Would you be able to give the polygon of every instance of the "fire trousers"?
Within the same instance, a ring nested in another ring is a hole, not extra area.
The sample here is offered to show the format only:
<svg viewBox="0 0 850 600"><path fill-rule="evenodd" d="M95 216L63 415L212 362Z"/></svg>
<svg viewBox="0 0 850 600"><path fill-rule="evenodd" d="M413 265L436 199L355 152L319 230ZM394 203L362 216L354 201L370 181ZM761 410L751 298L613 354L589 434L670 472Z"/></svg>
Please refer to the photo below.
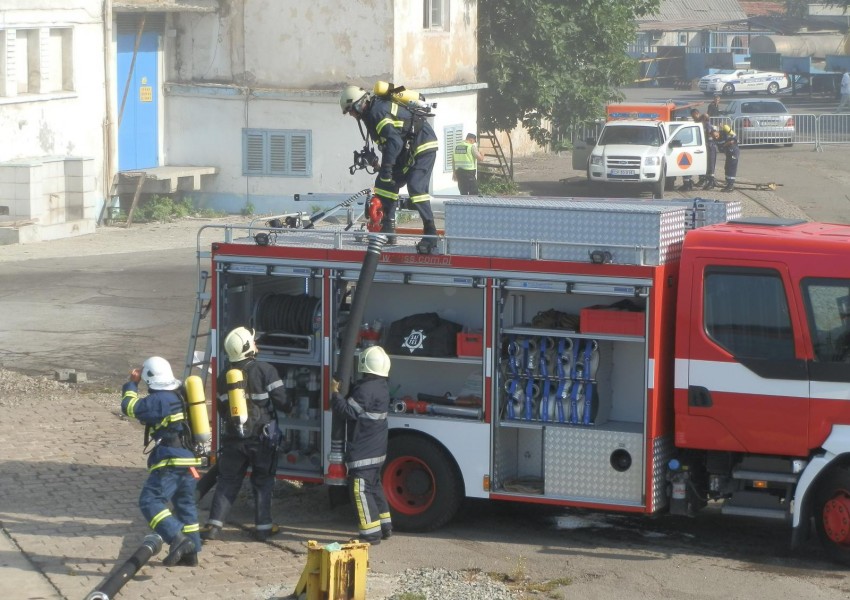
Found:
<svg viewBox="0 0 850 600"><path fill-rule="evenodd" d="M151 472L142 489L139 499L139 506L151 529L161 536L166 543L170 544L180 531L185 534L195 543L196 552L201 550L197 509L195 498L196 481L187 467L161 467Z"/></svg>
<svg viewBox="0 0 850 600"><path fill-rule="evenodd" d="M388 504L385 496L380 475L381 465L358 469L350 473L350 492L357 516L359 536L368 539L380 538L382 531L392 531L391 517Z"/></svg>
<svg viewBox="0 0 850 600"><path fill-rule="evenodd" d="M256 531L271 530L273 524L271 512L271 502L277 464L277 450L259 441L250 441L224 445L221 451L218 461L219 476L207 523L214 526L222 527L241 487L249 466L252 470L250 480L253 489Z"/></svg>
<svg viewBox="0 0 850 600"><path fill-rule="evenodd" d="M458 185L459 191L461 195L479 195L479 189L475 170L463 169L455 169L455 175Z"/></svg>

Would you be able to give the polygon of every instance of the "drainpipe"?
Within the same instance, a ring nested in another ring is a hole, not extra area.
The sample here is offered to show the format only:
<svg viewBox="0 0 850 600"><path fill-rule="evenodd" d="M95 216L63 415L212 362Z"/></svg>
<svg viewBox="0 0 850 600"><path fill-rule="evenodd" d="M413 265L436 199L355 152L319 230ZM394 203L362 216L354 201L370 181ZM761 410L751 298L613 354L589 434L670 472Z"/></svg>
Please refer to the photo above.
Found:
<svg viewBox="0 0 850 600"><path fill-rule="evenodd" d="M112 95L112 71L113 65L112 54L113 44L112 40L113 28L113 19L112 0L104 0L103 5L104 57L104 83L105 117L103 125L103 191L104 205L97 223L100 223L111 200L112 183L115 176L114 172L116 160Z"/></svg>

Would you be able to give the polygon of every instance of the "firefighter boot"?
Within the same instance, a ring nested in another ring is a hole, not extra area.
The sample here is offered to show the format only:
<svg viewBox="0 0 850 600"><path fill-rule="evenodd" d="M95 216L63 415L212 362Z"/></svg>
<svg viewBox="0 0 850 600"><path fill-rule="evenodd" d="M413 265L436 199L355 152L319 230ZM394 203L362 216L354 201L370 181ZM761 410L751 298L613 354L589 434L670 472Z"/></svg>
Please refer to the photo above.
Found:
<svg viewBox="0 0 850 600"><path fill-rule="evenodd" d="M735 184L734 179L727 179L725 187L720 191L725 192L731 192L734 190Z"/></svg>
<svg viewBox="0 0 850 600"><path fill-rule="evenodd" d="M688 178L684 180L683 184L679 189L679 191L692 191L694 188L694 184L692 178Z"/></svg>
<svg viewBox="0 0 850 600"><path fill-rule="evenodd" d="M717 186L714 176L708 176L703 186L702 187L703 190L708 190L713 188Z"/></svg>
<svg viewBox="0 0 850 600"><path fill-rule="evenodd" d="M423 237L417 244L417 250L419 254L429 254L434 252L437 247L437 242L436 240L437 232L434 220L423 220L423 234L429 237Z"/></svg>
<svg viewBox="0 0 850 600"><path fill-rule="evenodd" d="M217 540L222 529L218 526L210 524L206 524L201 528L200 533L200 537L204 540L209 541Z"/></svg>
<svg viewBox="0 0 850 600"><path fill-rule="evenodd" d="M396 229L396 223L395 219L384 218L382 221L381 233L386 234L387 240L387 245L397 245L397 236L395 235Z"/></svg>
<svg viewBox="0 0 850 600"><path fill-rule="evenodd" d="M170 545L170 550L168 554L163 560L163 565L168 566L173 566L178 564L184 556L192 554L196 552L195 543L188 537L181 532L175 536Z"/></svg>

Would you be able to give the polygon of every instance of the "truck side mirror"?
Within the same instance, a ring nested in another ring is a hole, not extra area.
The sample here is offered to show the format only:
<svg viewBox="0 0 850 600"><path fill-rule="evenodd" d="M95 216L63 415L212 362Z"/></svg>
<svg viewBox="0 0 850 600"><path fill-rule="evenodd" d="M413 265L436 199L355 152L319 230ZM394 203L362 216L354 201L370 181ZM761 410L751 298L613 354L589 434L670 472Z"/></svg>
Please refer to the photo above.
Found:
<svg viewBox="0 0 850 600"><path fill-rule="evenodd" d="M679 148L683 146L682 141L677 139L678 140L673 140L669 143L669 147L672 148Z"/></svg>

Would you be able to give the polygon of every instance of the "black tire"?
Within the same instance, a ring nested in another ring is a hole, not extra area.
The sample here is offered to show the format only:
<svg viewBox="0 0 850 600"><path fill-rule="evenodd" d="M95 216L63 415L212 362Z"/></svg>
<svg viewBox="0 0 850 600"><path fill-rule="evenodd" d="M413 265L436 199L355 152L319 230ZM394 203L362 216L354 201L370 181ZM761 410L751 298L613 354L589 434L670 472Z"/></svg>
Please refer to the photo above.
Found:
<svg viewBox="0 0 850 600"><path fill-rule="evenodd" d="M661 173L658 181L654 182L652 188L653 198L658 199L664 199L664 192L666 184L666 165L662 165Z"/></svg>
<svg viewBox="0 0 850 600"><path fill-rule="evenodd" d="M384 489L390 508L394 528L404 531L417 532L431 531L444 525L454 517L461 505L465 495L461 476L453 459L440 445L425 437L403 435L390 440L382 478Z"/></svg>
<svg viewBox="0 0 850 600"><path fill-rule="evenodd" d="M728 83L723 86L722 91L722 95L726 96L730 96L734 94L735 90L734 85Z"/></svg>
<svg viewBox="0 0 850 600"><path fill-rule="evenodd" d="M773 96L779 93L779 85L778 83L774 81L769 84L766 91L768 95Z"/></svg>
<svg viewBox="0 0 850 600"><path fill-rule="evenodd" d="M832 560L844 566L850 566L850 469L843 467L839 467L825 474L815 490L814 518L819 538L823 547Z"/></svg>

